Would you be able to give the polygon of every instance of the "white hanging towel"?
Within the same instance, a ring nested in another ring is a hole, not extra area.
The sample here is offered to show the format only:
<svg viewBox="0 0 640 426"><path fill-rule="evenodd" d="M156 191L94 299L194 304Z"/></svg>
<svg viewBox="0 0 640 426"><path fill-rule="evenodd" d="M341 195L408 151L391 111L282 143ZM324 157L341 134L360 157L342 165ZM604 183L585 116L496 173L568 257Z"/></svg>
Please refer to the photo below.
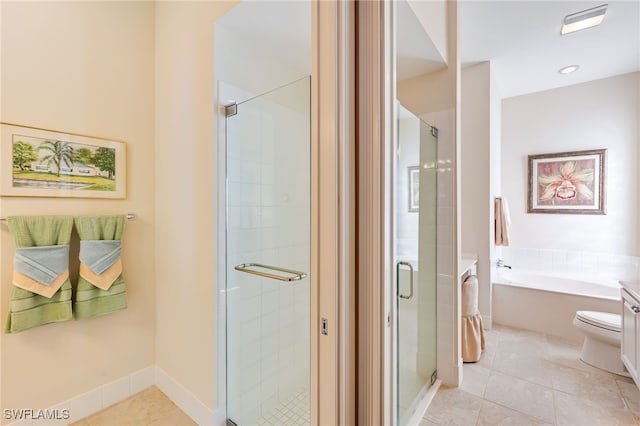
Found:
<svg viewBox="0 0 640 426"><path fill-rule="evenodd" d="M507 200L503 197L501 198L496 198L494 206L495 206L495 245L500 246L508 246L510 241L509 232L509 228L511 224L511 220Z"/></svg>

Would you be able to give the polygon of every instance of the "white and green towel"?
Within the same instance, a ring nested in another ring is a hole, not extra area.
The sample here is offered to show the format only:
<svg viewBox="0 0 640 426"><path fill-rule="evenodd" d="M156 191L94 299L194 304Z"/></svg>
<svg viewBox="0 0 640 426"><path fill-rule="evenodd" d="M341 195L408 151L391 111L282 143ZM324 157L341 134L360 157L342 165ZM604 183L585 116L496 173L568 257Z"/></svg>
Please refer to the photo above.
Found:
<svg viewBox="0 0 640 426"><path fill-rule="evenodd" d="M68 264L70 235L73 225L73 218L64 216L24 216L24 217L8 217L8 225L15 241L16 251L14 259L13 285L8 317L5 327L6 333L15 333L49 323L72 319L72 308L71 304L72 290L69 278Z"/></svg>
<svg viewBox="0 0 640 426"><path fill-rule="evenodd" d="M78 217L74 219L76 229L80 238L80 268L78 284L74 302L75 319L82 319L117 311L127 308L125 281L122 275L121 250L121 237L125 222L125 216L94 216Z"/></svg>

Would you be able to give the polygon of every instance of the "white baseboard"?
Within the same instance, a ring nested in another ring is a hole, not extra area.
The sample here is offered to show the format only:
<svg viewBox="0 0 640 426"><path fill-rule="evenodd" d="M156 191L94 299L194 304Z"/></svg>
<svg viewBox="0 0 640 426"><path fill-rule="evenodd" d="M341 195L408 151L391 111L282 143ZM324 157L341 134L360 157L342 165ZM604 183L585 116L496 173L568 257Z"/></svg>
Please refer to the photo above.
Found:
<svg viewBox="0 0 640 426"><path fill-rule="evenodd" d="M493 324L492 316L490 315L485 315L481 314L481 316L483 320L484 329L487 330L492 330Z"/></svg>
<svg viewBox="0 0 640 426"><path fill-rule="evenodd" d="M183 411L196 422L199 426L212 426L222 424L217 421L221 410L212 411L187 389L175 380L159 367L155 366L155 385L166 395Z"/></svg>
<svg viewBox="0 0 640 426"><path fill-rule="evenodd" d="M67 425L100 411L141 391L155 384L155 367L150 366L121 378L69 399L45 410L15 411L9 414L15 421L9 426L18 426L33 425L37 426L50 425ZM4 418L7 419L7 413L3 413Z"/></svg>
<svg viewBox="0 0 640 426"><path fill-rule="evenodd" d="M227 424L226 420L227 420L226 412L225 412L224 408L219 408L213 412L214 420L214 424L217 426L226 426Z"/></svg>
<svg viewBox="0 0 640 426"><path fill-rule="evenodd" d="M155 385L185 413L200 426L223 426L227 423L223 408L212 411L195 396L158 366L150 366L119 379L74 397L45 410L26 410L2 413L3 418L10 414L15 421L7 426L39 426L68 425L98 412L112 405Z"/></svg>
<svg viewBox="0 0 640 426"><path fill-rule="evenodd" d="M417 426L421 424L422 419L436 394L442 382L439 378L434 383L429 389L422 400L418 404L413 415L409 420L407 424L413 426Z"/></svg>

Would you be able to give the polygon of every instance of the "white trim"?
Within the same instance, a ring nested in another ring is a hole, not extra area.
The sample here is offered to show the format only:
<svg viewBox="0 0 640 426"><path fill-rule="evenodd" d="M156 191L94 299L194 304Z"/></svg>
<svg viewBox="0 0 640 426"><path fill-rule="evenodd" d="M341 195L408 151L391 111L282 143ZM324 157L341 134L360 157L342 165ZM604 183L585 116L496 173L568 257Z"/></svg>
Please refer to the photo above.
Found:
<svg viewBox="0 0 640 426"><path fill-rule="evenodd" d="M46 425L67 425L85 418L143 391L151 386L155 385L187 415L200 425L211 425L222 426L226 424L226 417L223 409L213 411L204 404L191 392L179 383L158 366L150 366L76 396L60 403L44 411L52 412L57 409L58 417L64 417L63 410L67 410L70 415L69 419L47 420ZM35 420L30 421L24 420L12 422L9 426L42 425L44 420Z"/></svg>
<svg viewBox="0 0 640 426"><path fill-rule="evenodd" d="M460 9L458 0L447 1L448 48L450 58L448 62L450 67L455 67L455 85L453 89L455 102L455 109L454 130L453 134L454 140L453 156L455 167L454 190L454 209L455 213L453 254L454 258L454 277L455 287L453 293L453 314L452 323L455 324L453 339L452 380L448 383L443 376L443 383L461 385L463 376L463 366L461 344L461 272L459 268L459 263L462 256L462 234L461 230L462 218L462 202L461 135L461 72L460 49Z"/></svg>
<svg viewBox="0 0 640 426"><path fill-rule="evenodd" d="M431 387L427 391L425 395L422 399L418 404L412 416L407 423L407 425L414 426L419 426L430 405L438 390L442 383L441 379L437 379Z"/></svg>
<svg viewBox="0 0 640 426"><path fill-rule="evenodd" d="M226 406L226 385L227 381L226 366L226 290L226 265L227 261L226 242L227 237L226 208L226 120L225 109L222 103L223 89L221 80L216 80L214 97L216 101L215 114L215 124L217 131L215 137L214 157L213 161L217 168L216 178L214 188L214 194L216 205L216 214L213 234L217 236L216 251L213 258L216 263L216 278L214 291L217 295L217 325L215 329L216 337L216 359L215 376L217 380L217 412L221 411L225 421L227 417Z"/></svg>
<svg viewBox="0 0 640 426"><path fill-rule="evenodd" d="M491 315L483 314L481 314L481 315L483 319L484 329L487 330L492 330L493 320Z"/></svg>
<svg viewBox="0 0 640 426"><path fill-rule="evenodd" d="M155 366L150 366L113 381L97 387L87 392L78 395L42 411L48 411L59 418L58 420L53 419L45 421L47 425L67 425L98 412L110 406L128 398L142 391L155 384ZM30 421L26 420L21 420L10 423L11 426L34 425L43 425L44 419L37 420L35 419ZM64 410L68 410L69 419L64 419L65 415Z"/></svg>
<svg viewBox="0 0 640 426"><path fill-rule="evenodd" d="M203 403L190 391L166 373L164 370L155 365L155 385L185 413L199 425L220 425L225 423L216 422L220 417L219 409L215 412L210 409Z"/></svg>

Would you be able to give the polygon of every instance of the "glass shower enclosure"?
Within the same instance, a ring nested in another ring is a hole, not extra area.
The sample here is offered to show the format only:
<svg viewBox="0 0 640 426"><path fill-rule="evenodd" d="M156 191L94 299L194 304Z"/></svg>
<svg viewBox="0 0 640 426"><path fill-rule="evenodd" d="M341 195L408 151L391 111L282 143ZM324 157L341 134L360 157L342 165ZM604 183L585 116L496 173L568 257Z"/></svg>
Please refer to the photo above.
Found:
<svg viewBox="0 0 640 426"><path fill-rule="evenodd" d="M226 224L227 280L226 284L227 318L226 343L227 423L232 425L279 424L310 424L310 279L310 174L310 77L306 77L246 101L226 106L226 179L227 201Z"/></svg>
<svg viewBox="0 0 640 426"><path fill-rule="evenodd" d="M396 299L397 326L396 331L397 425L407 425L417 406L436 379L436 331L437 229L437 178L438 170L437 129L424 122L402 106L398 104L398 137L395 184L395 207Z"/></svg>

